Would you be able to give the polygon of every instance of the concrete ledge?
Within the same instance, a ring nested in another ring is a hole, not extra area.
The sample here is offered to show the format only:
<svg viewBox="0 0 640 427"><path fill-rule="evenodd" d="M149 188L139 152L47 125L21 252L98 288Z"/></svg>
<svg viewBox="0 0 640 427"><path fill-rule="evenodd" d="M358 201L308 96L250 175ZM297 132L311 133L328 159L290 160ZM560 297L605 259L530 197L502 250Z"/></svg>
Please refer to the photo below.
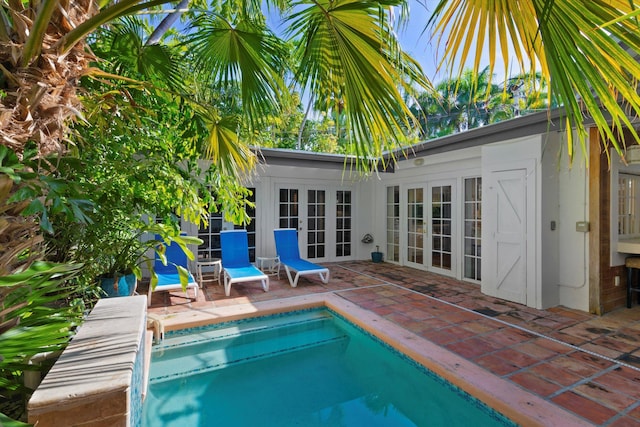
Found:
<svg viewBox="0 0 640 427"><path fill-rule="evenodd" d="M69 426L98 425L126 426L135 425L140 415L134 413L140 405L141 396L142 384L132 384L136 373L142 370L140 353L144 352L146 324L146 296L141 296L101 299L81 326L78 332L34 393L28 404L28 421L41 427L62 425Z"/></svg>

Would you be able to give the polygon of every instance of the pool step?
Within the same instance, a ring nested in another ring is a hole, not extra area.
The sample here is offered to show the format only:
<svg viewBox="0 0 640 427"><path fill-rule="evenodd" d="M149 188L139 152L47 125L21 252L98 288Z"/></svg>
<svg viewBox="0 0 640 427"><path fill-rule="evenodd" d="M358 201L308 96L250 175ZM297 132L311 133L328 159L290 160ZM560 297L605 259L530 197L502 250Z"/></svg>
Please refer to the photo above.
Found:
<svg viewBox="0 0 640 427"><path fill-rule="evenodd" d="M202 329L190 334L166 338L164 342L153 349L150 377L151 384L197 373L207 372L238 364L321 346L335 346L344 348L348 342L348 338L344 332L336 326L330 315L324 312L307 312L293 315L272 317L213 328Z"/></svg>

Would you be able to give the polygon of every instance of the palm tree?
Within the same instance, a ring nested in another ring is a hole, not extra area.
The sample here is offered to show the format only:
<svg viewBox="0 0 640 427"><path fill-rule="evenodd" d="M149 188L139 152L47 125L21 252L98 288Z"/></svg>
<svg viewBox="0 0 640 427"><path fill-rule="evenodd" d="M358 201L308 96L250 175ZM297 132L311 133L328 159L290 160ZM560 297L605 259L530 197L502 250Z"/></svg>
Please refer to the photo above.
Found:
<svg viewBox="0 0 640 427"><path fill-rule="evenodd" d="M416 114L418 118L417 109L424 115L421 119L423 126L423 138L430 138L443 136L488 124L494 121L494 115L508 103L508 93L503 98L503 93L497 85L491 84L487 67L478 74L474 74L471 70L465 70L459 78L448 78L435 85L435 91L421 93L417 99Z"/></svg>
<svg viewBox="0 0 640 427"><path fill-rule="evenodd" d="M511 57L515 58L522 72L534 73L539 70L545 80L549 82L548 105L563 104L566 117L566 127L577 129L582 150L586 150L585 144L587 133L584 124L585 110L593 119L607 147L612 147L621 155L623 149L618 140L619 131L626 126L638 143L640 139L629 118L640 114L640 95L637 89L640 73L638 58L640 51L640 35L636 18L640 4L637 0L601 0L579 1L532 0L526 1L440 0L428 24L439 38L447 37L442 64L448 66L451 72L462 73L462 67L457 70L452 64L465 64L469 53L473 52L474 72L478 73L481 55L488 47L491 75L501 53L505 69L509 69ZM573 154L573 141L570 131L567 149L570 159ZM469 47L475 44L475 53Z"/></svg>
<svg viewBox="0 0 640 427"><path fill-rule="evenodd" d="M237 134L240 122L248 123L253 130L260 127L263 117L278 110L278 100L284 86L283 76L288 73L313 96L330 93L344 97L349 136L362 156L380 154L384 148L399 142L400 130L412 127L412 117L398 87L409 87L411 80L427 85L418 65L399 50L384 9L399 4L401 0L389 2L343 0L336 2L283 2L279 5L285 12L297 50L288 53L280 40L265 27L259 2L247 2L239 8L227 1L216 8L190 11L191 27L194 31L187 41L193 61L205 83L224 91L239 87L243 117L223 115L205 105L195 108L209 135L205 152L224 170L231 172L251 165L252 156ZM21 156L28 143L34 142L40 156L64 151L70 136L67 126L83 114L78 92L82 77L119 78L92 66L93 56L85 47L87 36L97 37L97 30L119 18L172 2L168 0L130 0L98 2L90 0L4 1L0 2L0 61L3 78L0 83L4 96L0 98L0 143ZM139 65L154 64L152 72L162 73L176 84L185 74L175 74L178 68L168 67L162 46L136 42L130 33L120 35L124 48L135 49L140 56ZM289 71L283 69L284 57L297 56L299 68ZM199 6L207 6L203 0L192 0Z"/></svg>

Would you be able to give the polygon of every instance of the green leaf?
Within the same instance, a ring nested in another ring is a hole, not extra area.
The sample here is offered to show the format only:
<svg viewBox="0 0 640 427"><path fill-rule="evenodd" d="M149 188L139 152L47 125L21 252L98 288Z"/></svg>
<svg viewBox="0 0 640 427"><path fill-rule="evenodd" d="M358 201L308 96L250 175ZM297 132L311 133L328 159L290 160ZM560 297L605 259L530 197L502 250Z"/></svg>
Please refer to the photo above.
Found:
<svg viewBox="0 0 640 427"><path fill-rule="evenodd" d="M4 427L28 427L32 425L25 423L15 420L14 420L7 416L1 413L0 414L0 425Z"/></svg>
<svg viewBox="0 0 640 427"><path fill-rule="evenodd" d="M38 215L42 214L46 212L44 205L40 199L35 199L31 201L31 203L23 210L23 215L27 216L30 215ZM19 191L13 196L16 197L17 195L20 191ZM23 200L25 199L27 198L23 198Z"/></svg>
<svg viewBox="0 0 640 427"><path fill-rule="evenodd" d="M491 71L497 60L495 54L497 45L501 46L505 70L510 68L510 60L513 55L523 72L526 65L533 72L540 68L543 78L550 82L549 101L555 98L563 102L568 126L577 129L582 150L586 152L585 110L593 119L600 132L605 148L612 147L622 155L618 131L624 127L628 128L637 143L640 139L628 117L640 115L640 97L636 83L640 78L640 65L637 60L640 49L640 34L633 14L640 5L637 1L620 0L566 1L535 0L522 2L513 2L474 0L440 0L429 23L440 37L445 37L445 54L441 64L465 64L471 43L482 39L486 33ZM476 44L474 72L478 71L478 59L484 52L485 44ZM567 151L571 159L573 152L573 141L569 132Z"/></svg>

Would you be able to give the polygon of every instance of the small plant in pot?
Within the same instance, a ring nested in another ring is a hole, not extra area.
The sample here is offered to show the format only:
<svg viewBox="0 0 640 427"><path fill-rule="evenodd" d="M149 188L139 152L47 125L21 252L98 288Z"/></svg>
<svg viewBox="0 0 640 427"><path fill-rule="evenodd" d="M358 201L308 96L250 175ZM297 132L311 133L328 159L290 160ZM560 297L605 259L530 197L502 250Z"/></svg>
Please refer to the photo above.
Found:
<svg viewBox="0 0 640 427"><path fill-rule="evenodd" d="M371 253L371 257L373 262L375 263L379 263L383 261L383 253L379 251L379 247L380 246L376 245L376 251L372 252Z"/></svg>

